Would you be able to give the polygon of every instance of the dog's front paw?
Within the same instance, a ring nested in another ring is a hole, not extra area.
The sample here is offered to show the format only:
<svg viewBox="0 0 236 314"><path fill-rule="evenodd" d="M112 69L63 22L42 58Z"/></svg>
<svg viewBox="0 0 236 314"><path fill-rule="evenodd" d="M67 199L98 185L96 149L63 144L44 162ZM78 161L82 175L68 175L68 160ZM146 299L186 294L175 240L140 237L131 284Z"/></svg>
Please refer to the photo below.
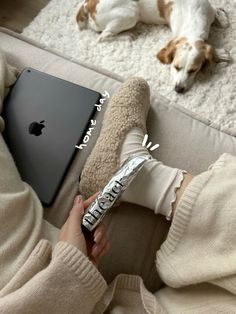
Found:
<svg viewBox="0 0 236 314"><path fill-rule="evenodd" d="M122 32L119 36L119 39L124 40L128 40L130 42L135 41L137 38L137 34L136 36L133 32L129 31L124 31L126 32Z"/></svg>
<svg viewBox="0 0 236 314"><path fill-rule="evenodd" d="M224 29L229 27L230 25L229 18L227 12L222 8L218 8L216 11L216 15L214 23L214 25L220 28L223 28Z"/></svg>
<svg viewBox="0 0 236 314"><path fill-rule="evenodd" d="M230 63L232 60L231 56L229 51L225 49L215 49L214 54L214 60L216 63L220 63L223 62Z"/></svg>
<svg viewBox="0 0 236 314"><path fill-rule="evenodd" d="M106 31L103 31L100 35L97 40L97 43L101 43L109 40L113 37L114 34L112 32L108 31L104 30Z"/></svg>

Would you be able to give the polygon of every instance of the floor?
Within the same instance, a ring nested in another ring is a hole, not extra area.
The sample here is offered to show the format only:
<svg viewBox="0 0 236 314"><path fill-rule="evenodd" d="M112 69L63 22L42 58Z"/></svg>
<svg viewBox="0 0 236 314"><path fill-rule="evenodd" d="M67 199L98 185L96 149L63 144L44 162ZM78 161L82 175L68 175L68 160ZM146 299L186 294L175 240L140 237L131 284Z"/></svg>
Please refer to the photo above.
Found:
<svg viewBox="0 0 236 314"><path fill-rule="evenodd" d="M47 5L50 0L0 0L0 26L5 27L14 31L18 32L22 32L23 28L27 26L39 12L43 7Z"/></svg>

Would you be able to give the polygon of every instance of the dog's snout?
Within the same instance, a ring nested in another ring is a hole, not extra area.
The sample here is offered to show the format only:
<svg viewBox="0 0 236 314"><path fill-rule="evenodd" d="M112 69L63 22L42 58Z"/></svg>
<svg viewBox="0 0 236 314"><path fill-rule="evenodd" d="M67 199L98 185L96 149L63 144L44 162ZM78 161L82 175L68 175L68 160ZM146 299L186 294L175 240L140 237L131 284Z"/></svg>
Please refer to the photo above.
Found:
<svg viewBox="0 0 236 314"><path fill-rule="evenodd" d="M183 93L185 91L185 87L181 85L176 85L175 87L175 91L178 93Z"/></svg>

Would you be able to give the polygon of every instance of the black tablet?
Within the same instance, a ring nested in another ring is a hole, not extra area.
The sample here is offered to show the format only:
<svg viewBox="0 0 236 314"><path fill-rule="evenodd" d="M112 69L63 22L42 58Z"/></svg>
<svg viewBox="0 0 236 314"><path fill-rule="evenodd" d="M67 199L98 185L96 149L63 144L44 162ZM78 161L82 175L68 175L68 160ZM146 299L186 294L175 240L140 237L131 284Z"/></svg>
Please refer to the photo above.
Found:
<svg viewBox="0 0 236 314"><path fill-rule="evenodd" d="M99 101L101 95L97 92L86 88L41 72L30 68L25 68L12 88L4 103L4 107L2 115L5 121L5 128L3 135L12 154L22 179L33 187L44 206L50 206L53 201L77 150L75 146L81 143L96 109L96 105Z"/></svg>

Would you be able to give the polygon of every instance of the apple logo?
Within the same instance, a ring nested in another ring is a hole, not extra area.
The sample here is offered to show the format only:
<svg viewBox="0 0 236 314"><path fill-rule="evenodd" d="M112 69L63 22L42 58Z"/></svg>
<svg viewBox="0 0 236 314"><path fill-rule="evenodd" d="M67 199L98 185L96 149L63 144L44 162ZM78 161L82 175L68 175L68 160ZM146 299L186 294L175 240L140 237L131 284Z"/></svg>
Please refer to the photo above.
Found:
<svg viewBox="0 0 236 314"><path fill-rule="evenodd" d="M43 123L46 121L44 120L42 121L38 122L40 123L36 122L32 122L29 126L29 130L28 128L30 134L32 134L36 136L38 136L42 134L42 129L46 127L45 126Z"/></svg>

